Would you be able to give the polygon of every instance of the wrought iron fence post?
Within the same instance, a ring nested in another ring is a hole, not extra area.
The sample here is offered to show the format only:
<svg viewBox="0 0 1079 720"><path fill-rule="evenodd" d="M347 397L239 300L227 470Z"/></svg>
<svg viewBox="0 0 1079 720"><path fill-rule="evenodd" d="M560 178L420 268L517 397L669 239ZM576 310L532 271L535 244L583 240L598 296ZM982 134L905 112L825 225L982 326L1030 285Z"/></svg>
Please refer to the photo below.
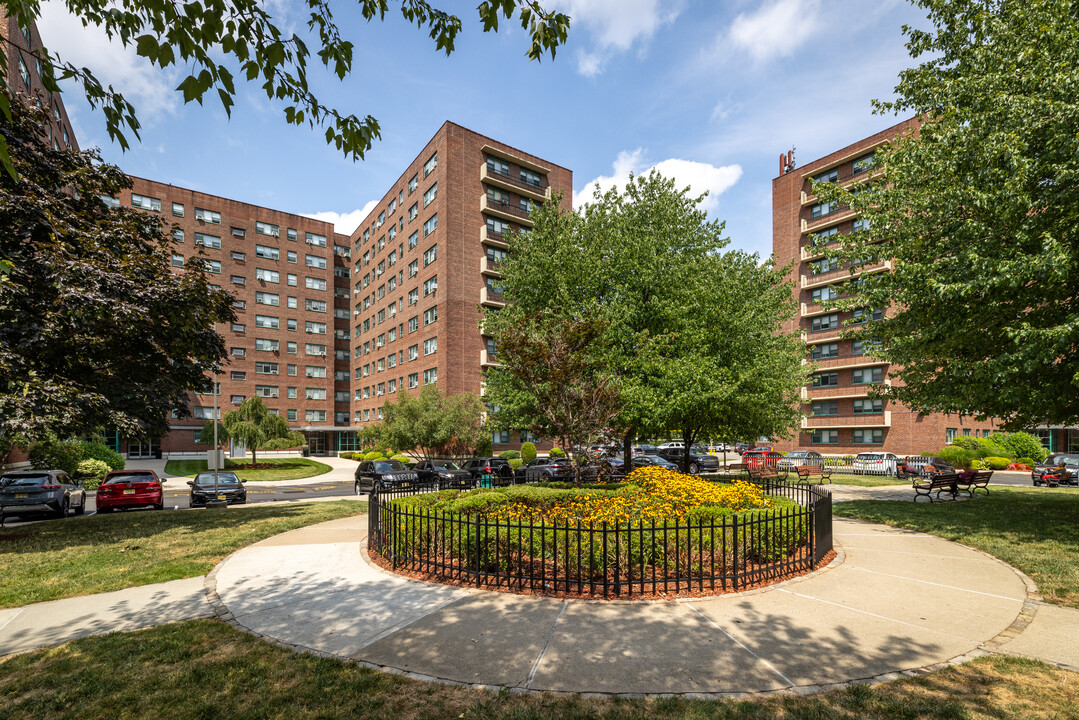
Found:
<svg viewBox="0 0 1079 720"><path fill-rule="evenodd" d="M739 567L738 559L739 543L739 528L738 515L736 514L732 517L733 523L733 534L732 539L733 549L732 560L733 564L732 583L732 590L738 591Z"/></svg>
<svg viewBox="0 0 1079 720"><path fill-rule="evenodd" d="M480 572L480 537L479 539L481 521L478 513L475 522L475 553L474 566L476 577L476 583L477 587L481 587Z"/></svg>

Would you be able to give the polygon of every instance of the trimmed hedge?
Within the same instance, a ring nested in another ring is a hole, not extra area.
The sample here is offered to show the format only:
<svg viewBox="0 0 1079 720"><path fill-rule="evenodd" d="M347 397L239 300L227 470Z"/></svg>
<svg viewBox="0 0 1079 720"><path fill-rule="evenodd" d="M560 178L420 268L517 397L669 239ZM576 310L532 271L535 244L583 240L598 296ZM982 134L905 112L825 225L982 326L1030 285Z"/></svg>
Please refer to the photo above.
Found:
<svg viewBox="0 0 1079 720"><path fill-rule="evenodd" d="M526 442L521 445L520 457L525 465L535 459L537 455L536 448L534 444L530 442Z"/></svg>

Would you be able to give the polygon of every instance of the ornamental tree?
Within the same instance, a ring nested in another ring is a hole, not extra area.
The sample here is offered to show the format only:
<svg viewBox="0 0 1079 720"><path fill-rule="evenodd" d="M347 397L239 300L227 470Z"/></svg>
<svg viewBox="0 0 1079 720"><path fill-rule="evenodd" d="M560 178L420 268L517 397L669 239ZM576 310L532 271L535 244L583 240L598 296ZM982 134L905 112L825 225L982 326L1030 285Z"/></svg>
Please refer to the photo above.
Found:
<svg viewBox="0 0 1079 720"><path fill-rule="evenodd" d="M289 438L290 431L287 421L275 413L271 413L258 395L245 400L237 409L224 413L219 428L219 441L224 439L243 444L252 450L252 464L257 464L257 449L272 440L279 438ZM204 426L200 435L202 442L213 443L213 421L209 421Z"/></svg>
<svg viewBox="0 0 1079 720"><path fill-rule="evenodd" d="M297 34L271 15L271 5L257 0L197 0L180 4L156 0L64 0L65 7L86 25L96 25L160 69L178 65L189 72L176 89L188 101L202 102L207 93L215 94L228 114L234 102L237 80L258 84L269 99L281 102L286 123L324 128L326 141L352 159L360 158L380 135L379 121L369 115L363 118L320 102L308 77L308 64L313 51L324 68L342 80L352 72L354 44L338 27L331 0L308 0L307 33ZM43 84L49 92L60 92L56 81L74 79L93 108L102 107L110 137L127 149L127 132L138 138L139 124L134 109L117 87L103 87L91 68L78 67L64 60L62 52L47 50L26 53L41 63ZM549 52L553 59L557 47L566 40L570 20L565 14L545 10L538 0L482 0L476 8L483 31L497 31L501 20L517 19L528 34L527 57L537 61ZM437 49L449 55L464 24L459 16L432 6L427 0L401 0L398 8L406 21L427 32ZM24 31L40 18L40 3L35 0L4 0L3 9ZM391 9L391 0L356 0L365 21L382 20ZM6 115L7 73L0 73L0 107ZM7 160L0 137L0 159ZM0 48L0 62L7 60Z"/></svg>
<svg viewBox="0 0 1079 720"><path fill-rule="evenodd" d="M26 443L50 437L77 437L98 428L114 428L129 438L159 437L167 431L170 415L188 417L188 390L210 391L207 374L226 358L224 343L213 324L233 322L232 297L208 281L205 262L192 257L182 270L171 267L172 245L158 217L129 208L108 208L100 196L115 196L131 182L118 168L101 162L97 151L54 151L39 133L48 121L44 110L18 102L11 106L11 121L0 118L0 132L6 139L19 180L0 172L0 254L10 269L0 281L0 436Z"/></svg>
<svg viewBox="0 0 1079 720"><path fill-rule="evenodd" d="M868 262L894 259L894 272L865 276L855 298L840 307L891 307L885 319L851 331L851 337L877 343L879 356L894 363L891 374L900 380L878 393L924 413L940 412L1002 419L1006 428L1023 429L1040 423L1071 424L1079 420L1079 296L1074 287L1079 268L1079 5L1073 0L916 0L929 14L932 30L905 29L910 55L922 62L900 74L895 101L874 103L878 112L912 114L923 119L918 128L877 151L876 163L884 178L855 188L856 195L837 187L815 186L821 197L850 205L869 221L868 231L842 237L838 258Z"/></svg>
<svg viewBox="0 0 1079 720"><path fill-rule="evenodd" d="M468 454L480 444L487 431L483 423L484 405L476 393L464 393L448 396L439 390L437 384L424 385L419 393L401 392L394 401L385 403L383 407L383 420L379 427L378 440L402 451L416 451L429 461L437 456L460 456Z"/></svg>

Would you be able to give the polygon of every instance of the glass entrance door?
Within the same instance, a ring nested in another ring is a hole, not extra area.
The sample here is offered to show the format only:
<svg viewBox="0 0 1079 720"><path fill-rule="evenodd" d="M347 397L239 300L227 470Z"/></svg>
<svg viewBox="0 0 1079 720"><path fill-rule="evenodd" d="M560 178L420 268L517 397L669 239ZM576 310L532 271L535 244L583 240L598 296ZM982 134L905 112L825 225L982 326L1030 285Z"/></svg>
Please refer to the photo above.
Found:
<svg viewBox="0 0 1079 720"><path fill-rule="evenodd" d="M311 455L318 456L325 456L327 453L326 438L324 432L316 432L308 434L308 442Z"/></svg>
<svg viewBox="0 0 1079 720"><path fill-rule="evenodd" d="M128 440L128 458L154 458L159 447L159 441L155 440L142 441L136 440Z"/></svg>

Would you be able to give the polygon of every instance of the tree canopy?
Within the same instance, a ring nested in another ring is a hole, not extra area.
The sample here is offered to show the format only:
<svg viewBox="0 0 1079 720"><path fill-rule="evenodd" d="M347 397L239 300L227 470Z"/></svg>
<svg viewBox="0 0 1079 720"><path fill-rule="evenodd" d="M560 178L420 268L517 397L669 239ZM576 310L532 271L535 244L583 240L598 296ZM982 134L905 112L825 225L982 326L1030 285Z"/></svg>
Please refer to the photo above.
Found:
<svg viewBox="0 0 1079 720"><path fill-rule="evenodd" d="M894 259L894 272L866 276L849 306L892 307L885 320L855 330L854 336L879 343L879 355L897 364L891 372L902 381L880 390L916 410L1002 418L1008 427L1020 429L1040 423L1067 424L1079 421L1079 295L1074 289L1079 271L1079 4L1073 0L917 0L929 14L932 30L905 29L912 58L924 60L901 74L894 101L875 103L879 113L910 113L923 119L919 129L878 150L874 161L885 178L854 188L855 194L833 186L815 186L821 197L851 205L869 221L869 231L845 236L837 256L866 263Z"/></svg>
<svg viewBox="0 0 1079 720"><path fill-rule="evenodd" d="M230 440L236 443L242 443L252 451L252 464L257 464L257 450L271 441L280 438L289 438L291 434L287 421L275 413L271 413L258 396L254 396L243 401L239 408L225 412L218 427L218 441ZM214 421L209 421L204 425L199 438L204 443L213 443Z"/></svg>
<svg viewBox="0 0 1079 720"><path fill-rule="evenodd" d="M235 320L229 294L210 284L203 261L192 257L183 269L173 269L171 243L158 217L129 208L108 208L100 196L115 196L131 182L117 167L101 163L96 151L54 151L39 134L47 121L44 110L18 102L12 104L12 121L0 120L0 132L7 140L20 181L0 172L0 257L9 262L9 271L0 281L0 435L32 442L52 435L77 437L99 428L115 428L128 437L161 436L167 429L170 414L189 416L187 391L210 388L205 374L226 358L224 342L213 325Z"/></svg>
<svg viewBox="0 0 1079 720"><path fill-rule="evenodd" d="M793 295L782 274L742 251L727 251L722 222L709 220L698 199L654 171L646 176L631 177L623 190L597 191L592 202L576 213L561 212L554 202L533 211L534 229L511 239L509 255L500 267L508 307L486 315L484 330L499 342L528 316L545 311L561 318L580 319L593 314L606 324L602 345L603 369L618 382L620 411L611 423L620 428L625 447L637 431L656 434L674 430L692 439L711 435L730 439L787 433L798 419L798 391L806 376L801 362L805 348L798 339L778 333L780 323L793 312ZM489 373L489 401L496 404L500 370Z"/></svg>
<svg viewBox="0 0 1079 720"><path fill-rule="evenodd" d="M436 384L424 385L419 393L401 392L394 401L386 403L383 407L383 422L369 427L377 428L377 442L388 444L399 451L419 451L426 460L439 456L465 456L481 444L488 431L483 422L484 405L475 393L464 393L448 396L441 392Z"/></svg>
<svg viewBox="0 0 1079 720"><path fill-rule="evenodd" d="M354 43L343 34L335 18L332 0L308 0L306 20L307 35L292 32L270 13L271 4L254 0L197 0L180 4L156 0L64 0L65 7L86 25L97 25L158 68L183 67L188 72L177 88L186 102L203 100L207 93L215 94L228 114L234 103L237 79L257 84L269 99L282 102L286 123L324 128L326 140L351 159L361 158L380 135L379 121L369 115L362 118L345 110L329 106L317 98L308 77L308 63L313 53L324 67L342 80L352 72ZM43 82L48 92L59 92L57 80L74 79L92 106L102 108L110 137L126 149L128 132L138 138L140 125L133 107L119 88L102 85L91 68L77 66L63 59L62 51L46 50L31 54L41 63ZM481 0L476 11L483 31L498 31L501 20L518 20L528 36L527 57L537 61L548 53L552 56L567 37L569 19L565 14L544 9L538 0ZM399 11L405 20L428 32L437 50L453 53L456 38L464 26L459 16L432 6L427 0L400 0ZM26 30L40 17L41 5L35 0L5 0L4 11ZM389 0L357 0L358 11L366 21L383 21L394 3ZM0 106L6 114L7 74L0 72ZM0 158L4 148L0 137Z"/></svg>

